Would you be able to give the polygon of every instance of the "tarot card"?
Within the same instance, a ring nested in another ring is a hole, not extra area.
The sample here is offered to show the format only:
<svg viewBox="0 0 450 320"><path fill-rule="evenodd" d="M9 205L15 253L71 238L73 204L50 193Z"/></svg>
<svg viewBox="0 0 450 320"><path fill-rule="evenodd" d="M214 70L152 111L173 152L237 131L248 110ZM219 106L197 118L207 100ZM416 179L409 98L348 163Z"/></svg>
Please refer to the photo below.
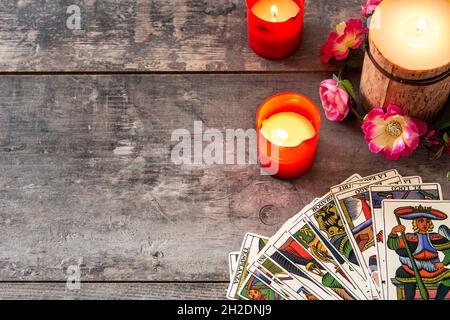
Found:
<svg viewBox="0 0 450 320"><path fill-rule="evenodd" d="M286 284L286 280L287 281L293 280L291 276L285 272L274 267L274 265L269 265L267 260L264 265L260 265L256 266L255 264L249 267L249 273L256 275L260 279L264 279L266 284L276 291L281 293L287 300L306 300L307 298L305 291L299 292L294 291L291 287ZM318 300L316 296L306 291L311 296L311 300ZM265 267L269 267L271 271L270 271ZM271 272L276 272L276 275L275 275Z"/></svg>
<svg viewBox="0 0 450 320"><path fill-rule="evenodd" d="M227 298L234 300L238 300L239 298L238 290L243 284L247 277L248 271L247 269L250 263L257 255L268 242L268 238L263 237L255 234L247 233L245 236L241 249L238 260L238 264L232 280L230 283L227 293Z"/></svg>
<svg viewBox="0 0 450 320"><path fill-rule="evenodd" d="M336 249L343 259L359 273L361 277L366 278L366 275L362 267L359 262L351 241L350 240L345 228L344 223L341 218L337 209L334 197L331 193L328 193L314 204L306 213L306 218L327 240Z"/></svg>
<svg viewBox="0 0 450 320"><path fill-rule="evenodd" d="M386 297L387 292L385 262L385 242L383 242L383 220L382 201L387 200L401 199L420 200L442 200L442 195L441 186L436 183L431 183L427 184L407 185L379 186L371 186L370 188L369 195L372 211L373 226L376 237L377 261L378 271L372 271L374 272L378 272L378 277L375 281L380 280L380 283L377 283L377 287L381 288L383 298Z"/></svg>
<svg viewBox="0 0 450 320"><path fill-rule="evenodd" d="M255 257L251 254L249 258L248 247L250 246L251 240L249 239L245 239L243 244L243 248L247 244L247 250L241 249L241 255L238 260L238 267L233 277L233 281L231 282L226 296L230 299L239 299L238 289L241 287L243 282L246 278L246 269L244 269L244 264L246 267L251 264L255 261ZM275 239L289 229L293 221L295 221L302 216L304 212L309 208L307 206L299 212L286 222L283 226L271 239ZM356 174L347 179L346 181L350 179L355 180L359 179L361 177ZM263 248L260 254L261 256L265 250ZM264 240L267 245L267 240L265 237ZM268 241L268 244L271 244L271 241ZM255 253L255 250L251 251ZM316 200L316 198L312 203Z"/></svg>
<svg viewBox="0 0 450 320"><path fill-rule="evenodd" d="M377 181L384 180L397 176L401 177L401 176L396 169L392 169L385 171L361 178L359 181L355 181L353 185L355 185L353 187L361 186L374 183Z"/></svg>
<svg viewBox="0 0 450 320"><path fill-rule="evenodd" d="M272 245L267 254L271 254L272 257L276 257L276 261L272 258L265 255L260 258L261 265L270 271L274 269L278 269L287 274L287 277L279 277L280 281L297 294L301 294L306 300L341 300L339 296L328 290L322 286L316 283L303 271L295 266L288 260L278 253L278 252ZM267 268L268 265L272 268Z"/></svg>
<svg viewBox="0 0 450 320"><path fill-rule="evenodd" d="M244 259L239 258L239 263L245 263L245 268L243 273L246 273L248 268L254 263L263 255L267 247L267 246L271 245L273 240L280 234L284 232L283 228L287 228L291 225L287 222L286 222L281 229L277 231L277 233L269 239L265 238L264 241L264 246L257 250L253 250L253 254L244 261ZM238 296L238 292L237 290L241 287L242 283L238 283L239 278L241 282L245 279L245 275L243 277L239 275L239 265L237 270L235 275L237 276L233 277L233 281L230 285L228 289L229 294L226 296L231 299L232 294L234 293ZM303 211L301 211L295 216L301 215ZM306 207L302 210L306 210L308 207ZM250 240L246 241L250 243Z"/></svg>
<svg viewBox="0 0 450 320"><path fill-rule="evenodd" d="M301 214L296 215L295 218L290 221L290 226L294 225L298 221L305 216L312 215L312 209L314 208L318 209L323 207L329 202L333 202L334 207L334 200L331 193L327 193L327 194L320 198L316 198L309 206L304 208L301 212ZM354 174L347 179L342 183L348 183L353 181L357 181L361 179L361 176L358 174ZM278 238L282 233L288 229L286 228L279 231L283 231L278 233L272 238ZM358 265L356 263L355 270L356 268L363 277L364 274ZM339 220L337 223L341 223ZM317 224L316 227L320 227ZM336 218L340 220L339 217ZM350 247L350 251L352 251Z"/></svg>
<svg viewBox="0 0 450 320"><path fill-rule="evenodd" d="M238 294L240 299L249 300L286 300L286 298L277 291L270 287L267 282L272 283L269 279L265 278L264 275L260 274L258 275L262 278L258 278L255 274L248 273L244 281L242 286L239 290Z"/></svg>
<svg viewBox="0 0 450 320"><path fill-rule="evenodd" d="M295 280L292 287L297 291L304 287L308 289L320 299L331 300L341 299L350 300L355 300L354 295L343 287L335 277L323 267L322 263L315 258L300 244L294 239L290 233L286 233L278 239L273 246L268 247L267 251L261 261L265 259L269 259L279 267L288 272Z"/></svg>
<svg viewBox="0 0 450 320"><path fill-rule="evenodd" d="M309 205L304 208L301 211L291 218L285 223L283 225L267 242L265 247L255 256L257 257L252 257L252 259L249 264L250 265L254 263L259 257L263 255L265 251L268 246L273 244L273 241L288 230L291 226L293 221L299 220L298 219L298 218L303 216L304 212L309 208Z"/></svg>
<svg viewBox="0 0 450 320"><path fill-rule="evenodd" d="M402 177L403 180L405 184L422 184L422 178L419 176L409 176L407 177Z"/></svg>
<svg viewBox="0 0 450 320"><path fill-rule="evenodd" d="M308 292L314 295L318 299L334 300L339 299L339 296L330 289L325 288L321 282L322 278L321 274L314 273L314 267L317 265L307 251L294 241L294 243L291 243L291 248L295 248L297 251L292 251L292 255L295 255L310 258L309 271L307 269L306 263L303 265L296 265L286 258L286 249L280 252L273 246L267 247L265 254L261 256L255 264L257 266L262 265L267 269L280 271L288 273L291 278L289 279L283 279L283 282L295 291L295 292L305 294ZM282 243L287 241L292 238L289 233L285 233L275 244Z"/></svg>
<svg viewBox="0 0 450 320"><path fill-rule="evenodd" d="M446 200L439 201L427 200L385 200L382 202L384 227L386 231L384 237L386 248L387 295L385 299L394 300L450 300L450 270L449 266L450 260L450 223L449 219L450 209L450 201Z"/></svg>
<svg viewBox="0 0 450 320"><path fill-rule="evenodd" d="M389 170L364 177L358 180L354 181L347 181L344 183L330 188L331 193L335 194L340 192L372 183L377 181L382 180L399 175L398 171L394 169L390 170Z"/></svg>
<svg viewBox="0 0 450 320"><path fill-rule="evenodd" d="M229 253L229 265L230 281L232 281L234 273L237 268L237 264L239 256L239 252L233 252Z"/></svg>
<svg viewBox="0 0 450 320"><path fill-rule="evenodd" d="M284 223L282 227L278 230L276 234L271 237L268 242L267 245L271 245L273 244L273 240L278 238L279 237L289 229L296 221L302 217L304 213L308 210L309 206L316 202L319 198L315 198L311 203L306 206L299 212ZM360 176L356 174L354 174L346 180L345 181L357 180L361 177ZM263 249L261 253L260 251L260 255L262 255L264 250Z"/></svg>
<svg viewBox="0 0 450 320"><path fill-rule="evenodd" d="M374 230L372 224L372 215L369 200L369 187L374 184L385 185L402 183L400 176L395 176L382 180L376 180L370 184L361 187L340 192L334 195L338 211L357 257L359 263L363 268L365 273L371 287L377 289L372 291L373 298L381 298L381 288L377 288L371 279L378 273L370 270L378 270L376 263L377 259L376 256L377 252L375 244ZM376 284L381 282L377 279Z"/></svg>
<svg viewBox="0 0 450 320"><path fill-rule="evenodd" d="M290 226L291 226L300 219L302 218L305 213L309 208L311 206L319 200L321 198L315 198L311 203L306 206L298 213L289 219L279 230L272 238L277 238L287 230L288 230ZM357 181L361 179L361 176L358 174L353 174L353 175L346 179L343 183L345 183L353 181Z"/></svg>
<svg viewBox="0 0 450 320"><path fill-rule="evenodd" d="M308 251L309 254L313 257L329 272L333 275L342 287L343 287L358 299L367 299L371 297L370 291L364 278L363 278L346 263L332 245L330 245L322 235L305 219L301 219L297 224L292 227L289 231L295 241Z"/></svg>

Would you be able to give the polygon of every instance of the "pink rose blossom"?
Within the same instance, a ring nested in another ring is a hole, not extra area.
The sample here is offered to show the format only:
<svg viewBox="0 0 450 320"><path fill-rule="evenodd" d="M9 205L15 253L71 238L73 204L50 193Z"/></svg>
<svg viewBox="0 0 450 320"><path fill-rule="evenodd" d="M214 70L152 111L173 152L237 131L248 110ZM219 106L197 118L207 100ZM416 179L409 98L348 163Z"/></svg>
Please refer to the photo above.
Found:
<svg viewBox="0 0 450 320"><path fill-rule="evenodd" d="M342 22L336 26L336 31L331 33L328 38L326 43L320 48L322 61L327 62L334 57L338 60L343 60L347 58L349 54L351 48L356 49L362 44L363 40L363 34L369 30L363 27L363 23L361 19L351 19L346 22Z"/></svg>
<svg viewBox="0 0 450 320"><path fill-rule="evenodd" d="M362 9L361 12L362 16L367 17L371 16L377 7L382 1L383 0L367 0L366 4L364 5L362 5Z"/></svg>
<svg viewBox="0 0 450 320"><path fill-rule="evenodd" d="M427 133L427 124L414 118L403 115L401 109L397 106L392 104L387 107L386 113L380 108L375 108L370 111L365 118L362 128L369 146L370 152L382 154L386 158L392 160L397 160L404 156L410 155L419 145L419 137Z"/></svg>
<svg viewBox="0 0 450 320"><path fill-rule="evenodd" d="M349 105L350 99L349 95L346 90L342 88L337 85L337 81L333 79L328 79L321 82L320 87L320 97L327 119L334 121L341 121L346 118L349 112Z"/></svg>

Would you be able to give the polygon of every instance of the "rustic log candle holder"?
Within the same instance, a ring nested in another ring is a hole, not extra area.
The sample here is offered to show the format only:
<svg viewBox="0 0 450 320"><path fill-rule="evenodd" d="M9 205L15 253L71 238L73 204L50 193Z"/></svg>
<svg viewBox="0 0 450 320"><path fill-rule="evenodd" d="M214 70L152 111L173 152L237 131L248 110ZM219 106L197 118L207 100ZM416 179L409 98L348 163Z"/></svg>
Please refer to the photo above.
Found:
<svg viewBox="0 0 450 320"><path fill-rule="evenodd" d="M362 72L360 89L363 105L368 111L373 108L380 107L384 107L392 103L401 107L404 114L415 117L424 121L431 122L443 109L448 99L450 91L450 63L437 68L423 71L408 70L396 65L383 56L369 36L366 45L366 50Z"/></svg>

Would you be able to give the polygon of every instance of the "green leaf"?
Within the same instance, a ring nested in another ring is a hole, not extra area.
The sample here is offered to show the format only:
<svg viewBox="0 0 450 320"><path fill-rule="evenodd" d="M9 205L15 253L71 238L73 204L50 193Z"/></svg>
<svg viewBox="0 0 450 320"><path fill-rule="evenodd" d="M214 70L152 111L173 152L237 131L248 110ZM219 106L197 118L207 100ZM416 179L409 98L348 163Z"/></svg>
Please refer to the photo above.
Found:
<svg viewBox="0 0 450 320"><path fill-rule="evenodd" d="M353 85L352 84L349 80L342 80L340 83L340 84L350 95L353 99L354 100L356 101L356 96Z"/></svg>
<svg viewBox="0 0 450 320"><path fill-rule="evenodd" d="M449 136L447 132L445 132L443 136L443 139L447 144L449 140Z"/></svg>
<svg viewBox="0 0 450 320"><path fill-rule="evenodd" d="M445 128L450 128L450 121L445 122L441 127L440 130L447 129Z"/></svg>
<svg viewBox="0 0 450 320"><path fill-rule="evenodd" d="M447 174L447 178L450 182L450 170Z"/></svg>

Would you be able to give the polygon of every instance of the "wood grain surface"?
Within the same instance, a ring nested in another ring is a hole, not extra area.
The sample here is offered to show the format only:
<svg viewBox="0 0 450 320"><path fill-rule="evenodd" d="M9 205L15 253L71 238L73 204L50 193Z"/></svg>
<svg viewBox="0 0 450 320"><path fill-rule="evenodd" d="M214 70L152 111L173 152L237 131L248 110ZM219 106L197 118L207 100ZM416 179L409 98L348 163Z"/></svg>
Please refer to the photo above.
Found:
<svg viewBox="0 0 450 320"><path fill-rule="evenodd" d="M106 0L58 0L46 1L24 0L2 0L0 6L0 72L18 71L61 72L94 72L141 71L156 72L196 71L208 72L227 71L319 71L334 70L336 66L323 64L319 57L319 48L324 43L329 32L341 20L360 16L360 0L308 0L305 12L305 22L302 46L293 57L280 61L269 61L256 56L247 45L246 5L244 0ZM78 5L81 12L81 30L71 30L66 27L66 20L71 16L65 12L69 6L74 4Z"/></svg>
<svg viewBox="0 0 450 320"><path fill-rule="evenodd" d="M183 128L182 137L193 138L194 121L201 123L203 130L214 129L225 134L228 129L253 129L258 105L270 95L285 91L295 91L310 96L317 104L319 83L339 67L321 63L318 50L336 23L360 15L360 0L307 0L303 45L293 57L280 61L269 61L258 57L247 47L245 0L180 0L176 1L112 0L57 0L51 1L5 0L0 2L0 299L224 299L228 278L228 252L238 250L246 231L270 236L289 218L312 200L355 172L366 175L394 167L405 175L421 175L425 182L440 182L446 199L450 196L450 185L446 177L450 164L448 157L434 162L428 160L426 149L417 150L411 157L395 162L370 153L356 119L349 119L342 123L323 122L315 166L306 176L293 181L281 181L262 175L257 165L218 164L178 165L171 160L171 152L179 140L171 138L175 130ZM81 8L81 31L66 28L67 7L74 4ZM74 266L81 270L81 290L67 290L68 269ZM360 73L352 76L356 88ZM449 105L440 120L448 118ZM211 132L204 137L211 140Z"/></svg>
<svg viewBox="0 0 450 320"><path fill-rule="evenodd" d="M196 300L200 299L215 300L223 299L227 289L227 283L82 283L79 289L72 290L68 289L65 283L19 283L0 283L0 300L9 299L30 300L164 300L168 299L175 300Z"/></svg>
<svg viewBox="0 0 450 320"><path fill-rule="evenodd" d="M394 163L370 153L355 120L341 124L324 121L314 168L304 177L292 182L278 180L261 175L256 165L174 165L170 158L171 150L177 142L170 140L173 130L183 128L192 131L194 121L202 121L205 128L230 129L253 129L255 113L259 103L275 92L300 91L318 101L317 88L323 76L314 74L293 74L268 77L264 75L46 76L3 77L0 82L0 163L1 225L0 280L65 281L68 265L80 265L84 281L174 281L226 281L228 277L227 252L238 250L245 231L270 236L287 219L316 197L355 172L365 175L393 167L405 175L421 175L426 182L439 181L447 198L450 190L446 177L449 162L429 162L425 150L416 151L412 157ZM260 210L265 206L272 206L269 216Z"/></svg>

